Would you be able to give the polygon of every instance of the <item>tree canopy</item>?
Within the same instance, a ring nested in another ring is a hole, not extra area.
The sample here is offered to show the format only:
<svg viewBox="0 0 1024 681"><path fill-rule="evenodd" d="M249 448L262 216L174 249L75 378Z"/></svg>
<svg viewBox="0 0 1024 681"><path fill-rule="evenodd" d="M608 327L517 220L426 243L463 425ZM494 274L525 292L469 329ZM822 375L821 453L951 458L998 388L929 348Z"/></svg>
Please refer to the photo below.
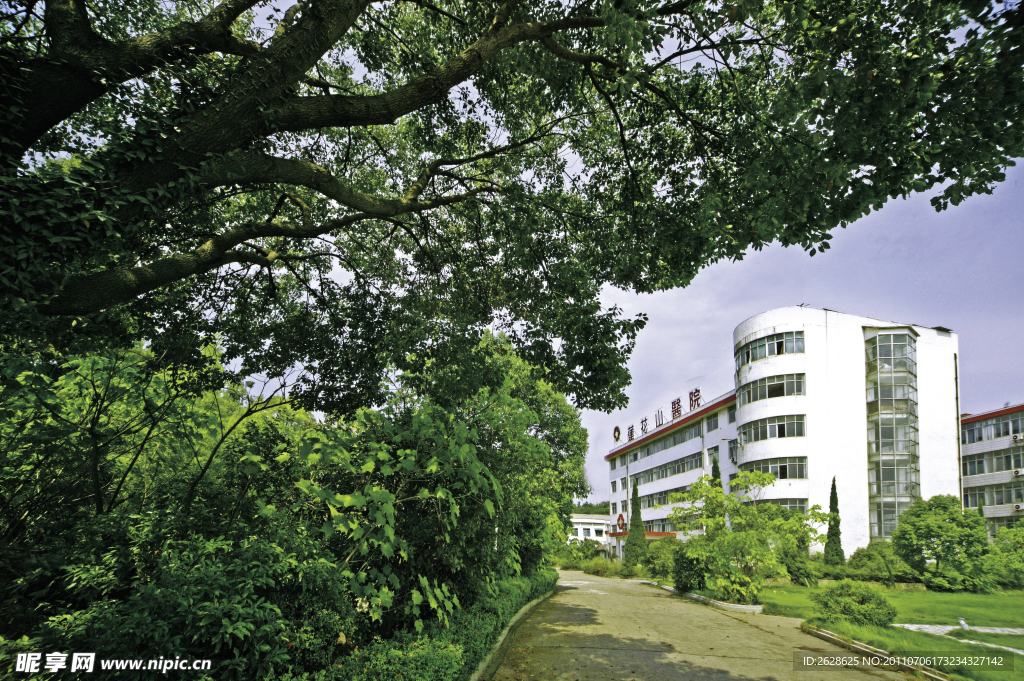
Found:
<svg viewBox="0 0 1024 681"><path fill-rule="evenodd" d="M504 330L519 353L581 406L608 410L623 405L627 355L644 318L628 319L598 303L603 286L648 292L686 285L703 265L778 241L814 252L827 249L831 233L894 197L942 184L937 208L990 189L1021 151L1021 11L974 0L771 0L592 0L468 3L451 0L305 0L285 9L257 0L190 1L10 0L0 22L0 284L3 345L45 355L146 340L162 361L201 367L201 348L216 336L235 372L279 376L301 365L292 393L307 407L341 414L384 399L381 378L394 368L417 371L431 362L473 364L478 339L486 328ZM435 391L473 393L487 375L465 369Z"/></svg>

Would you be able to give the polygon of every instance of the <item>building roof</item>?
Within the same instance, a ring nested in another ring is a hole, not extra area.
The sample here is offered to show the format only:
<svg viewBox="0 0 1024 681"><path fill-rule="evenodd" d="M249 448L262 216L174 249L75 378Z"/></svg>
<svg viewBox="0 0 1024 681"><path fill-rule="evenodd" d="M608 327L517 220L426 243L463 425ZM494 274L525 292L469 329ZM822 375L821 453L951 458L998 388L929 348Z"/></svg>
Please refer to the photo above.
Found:
<svg viewBox="0 0 1024 681"><path fill-rule="evenodd" d="M673 432L686 425L690 424L708 414L736 401L735 389L713 400L707 405L673 420L655 429L646 435L636 440L631 441L612 449L604 458L606 461L626 451L630 451L656 438Z"/></svg>
<svg viewBox="0 0 1024 681"><path fill-rule="evenodd" d="M1020 404L978 414L961 414L961 424L967 424L1013 413L1024 411L1024 404Z"/></svg>
<svg viewBox="0 0 1024 681"><path fill-rule="evenodd" d="M607 523L609 515L587 514L572 514L571 518L573 522L598 522Z"/></svg>

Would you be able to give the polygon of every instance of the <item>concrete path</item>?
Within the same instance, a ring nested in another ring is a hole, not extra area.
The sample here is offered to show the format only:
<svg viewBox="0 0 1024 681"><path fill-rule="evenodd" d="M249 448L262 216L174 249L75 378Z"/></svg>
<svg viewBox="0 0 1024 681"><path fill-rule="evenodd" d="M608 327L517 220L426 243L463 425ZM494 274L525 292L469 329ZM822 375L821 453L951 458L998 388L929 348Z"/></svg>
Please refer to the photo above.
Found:
<svg viewBox="0 0 1024 681"><path fill-rule="evenodd" d="M624 580L594 577L581 572L561 571L556 593L536 608L507 639L503 659L491 678L495 681L731 681L745 679L764 681L802 680L811 681L874 681L878 679L907 679L904 675L882 670L852 669L794 671L793 652L848 653L800 631L798 619L771 616L728 613L684 599L658 588Z"/></svg>

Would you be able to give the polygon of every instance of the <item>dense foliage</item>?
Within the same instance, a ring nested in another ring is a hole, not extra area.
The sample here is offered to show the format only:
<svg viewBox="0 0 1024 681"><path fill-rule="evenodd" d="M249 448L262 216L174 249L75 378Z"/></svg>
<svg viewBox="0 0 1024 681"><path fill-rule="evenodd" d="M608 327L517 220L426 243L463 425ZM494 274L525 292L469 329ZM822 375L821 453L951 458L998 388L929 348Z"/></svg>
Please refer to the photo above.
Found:
<svg viewBox="0 0 1024 681"><path fill-rule="evenodd" d="M810 594L810 599L815 602L818 615L826 622L846 621L856 624L886 627L894 622L897 614L896 610L880 591L866 584L852 581L847 579L826 587L821 590Z"/></svg>
<svg viewBox="0 0 1024 681"><path fill-rule="evenodd" d="M604 502L593 503L587 502L574 505L573 513L578 514L585 514L602 515L606 516L610 514L610 504L609 500Z"/></svg>
<svg viewBox="0 0 1024 681"><path fill-rule="evenodd" d="M628 354L644 321L601 306L598 295L606 285L648 292L686 285L704 265L779 241L815 252L828 248L831 234L894 197L939 186L938 208L992 188L1012 159L1024 154L1021 8L972 0L726 0L722 3L628 0L471 3L317 0L284 7L261 0L87 3L83 0L9 0L0 17L0 345L53 362L147 340L158 363L198 371L210 364L201 349L216 339L233 373L286 381L298 406L341 417L386 401L388 372L450 365L419 388L436 401L471 399L481 386L501 387L475 348L487 329L501 329L537 372L581 406L607 410L624 405Z"/></svg>
<svg viewBox="0 0 1024 681"><path fill-rule="evenodd" d="M739 603L755 603L766 578L787 576L784 561L788 559L798 570L806 565L805 553L810 546L821 540L817 527L824 524L828 516L815 506L803 513L793 512L770 503L758 503L761 490L774 482L774 475L761 472L741 472L730 483L731 493L726 493L720 483L709 476L702 477L682 495L673 495L673 501L686 502L684 506L674 509L669 518L678 530L693 533L679 550L685 557L676 561L676 573L686 589L694 589L703 580L706 592L714 598Z"/></svg>
<svg viewBox="0 0 1024 681"><path fill-rule="evenodd" d="M948 495L937 495L927 500L918 499L901 515L892 539L894 553L918 572L929 589L940 591L984 590L992 586L992 574L986 569L985 557L989 552L989 537L984 519L973 511L965 511L958 497Z"/></svg>
<svg viewBox="0 0 1024 681"><path fill-rule="evenodd" d="M673 574L675 557L682 546L683 542L672 536L665 536L651 543L647 548L646 554L641 558L640 563L650 576L660 578L668 578Z"/></svg>
<svg viewBox="0 0 1024 681"><path fill-rule="evenodd" d="M380 410L360 410L349 419L320 422L275 396L259 397L244 386L188 394L188 375L149 364L150 350L74 358L58 366L7 356L1 393L0 526L0 631L6 652L24 635L40 648L94 650L102 657L157 657L171 653L214 660L213 679L262 678L277 674L317 674L376 639L451 624L456 613L493 594L498 582L538 572L546 555L563 542L573 498L588 494L582 468L587 439L575 409L510 351L505 341L489 337L478 348L489 370L502 376L501 384L443 409L415 390L424 376L401 376L388 404Z"/></svg>

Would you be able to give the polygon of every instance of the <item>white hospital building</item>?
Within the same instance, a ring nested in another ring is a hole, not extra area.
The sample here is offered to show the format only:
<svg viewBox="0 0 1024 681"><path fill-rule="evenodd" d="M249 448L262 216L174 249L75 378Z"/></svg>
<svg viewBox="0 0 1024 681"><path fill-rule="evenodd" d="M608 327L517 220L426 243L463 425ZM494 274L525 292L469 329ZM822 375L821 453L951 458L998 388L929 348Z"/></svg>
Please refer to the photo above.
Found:
<svg viewBox="0 0 1024 681"><path fill-rule="evenodd" d="M649 541L676 533L667 518L676 504L668 504L669 494L683 491L701 476L711 472L713 458L717 458L724 482L740 471L761 470L773 473L778 480L761 495L764 501L802 510L817 505L827 512L833 476L836 480L844 552L847 556L870 541L890 537L899 516L916 498L961 493L960 430L958 399L958 339L949 329L892 322L806 307L788 307L761 313L741 323L734 331L735 390L699 403L683 395L665 414L661 411L617 430L618 442L605 458L610 468L612 552L621 557L626 533L617 529L620 514L627 520L633 479L638 480L643 520Z"/></svg>

